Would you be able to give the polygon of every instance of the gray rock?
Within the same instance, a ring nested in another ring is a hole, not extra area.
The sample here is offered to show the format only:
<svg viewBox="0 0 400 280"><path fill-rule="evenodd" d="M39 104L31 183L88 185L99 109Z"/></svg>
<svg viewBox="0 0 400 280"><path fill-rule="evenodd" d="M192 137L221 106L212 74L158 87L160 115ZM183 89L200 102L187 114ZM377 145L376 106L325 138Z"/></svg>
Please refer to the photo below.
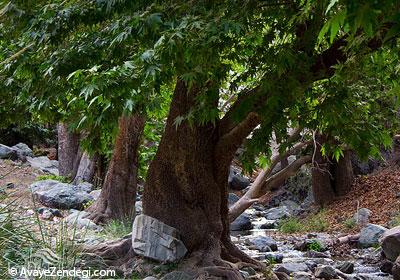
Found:
<svg viewBox="0 0 400 280"><path fill-rule="evenodd" d="M280 207L272 208L266 211L265 215L264 215L267 220L277 220L286 218L291 216L291 215L287 207L286 206L282 206Z"/></svg>
<svg viewBox="0 0 400 280"><path fill-rule="evenodd" d="M373 224L369 224L363 228L360 233L360 237L358 243L360 247L364 248L373 247L379 245L379 240L387 229L381 226Z"/></svg>
<svg viewBox="0 0 400 280"><path fill-rule="evenodd" d="M352 219L358 224L361 225L365 225L369 223L369 219L372 213L372 211L366 208L361 208L355 213Z"/></svg>
<svg viewBox="0 0 400 280"><path fill-rule="evenodd" d="M33 157L33 152L26 144L22 143L19 143L15 145L10 148L12 149L16 152L19 159L25 161L27 156L28 157Z"/></svg>
<svg viewBox="0 0 400 280"><path fill-rule="evenodd" d="M184 244L179 238L179 232L174 228L165 224L158 220L146 215L142 215L136 216L133 226L132 233L132 247L135 253L148 258L162 262L174 262L179 260L185 256L187 252L187 250Z"/></svg>
<svg viewBox="0 0 400 280"><path fill-rule="evenodd" d="M93 200L93 199L89 194L78 187L70 184L62 183L58 181L54 180L43 180L31 184L31 189L34 196L37 199L44 205L48 207L62 209L83 209L85 204Z"/></svg>
<svg viewBox="0 0 400 280"><path fill-rule="evenodd" d="M262 224L260 228L263 229L276 229L278 226L278 224L276 220L268 220L263 224Z"/></svg>
<svg viewBox="0 0 400 280"><path fill-rule="evenodd" d="M16 151L9 147L5 145L1 144L0 145L0 159L15 159L17 158L17 154Z"/></svg>
<svg viewBox="0 0 400 280"><path fill-rule="evenodd" d="M300 280L312 280L313 278L311 273L305 272L294 272L293 275L293 279Z"/></svg>
<svg viewBox="0 0 400 280"><path fill-rule="evenodd" d="M295 213L300 209L300 205L295 202L291 200L285 200L280 203L280 207L286 207L291 214Z"/></svg>
<svg viewBox="0 0 400 280"><path fill-rule="evenodd" d="M275 251L279 250L278 249L276 241L271 237L267 236L258 236L256 237L251 239L247 239L246 242L248 245L253 246L253 247L261 252L269 252L270 250Z"/></svg>
<svg viewBox="0 0 400 280"><path fill-rule="evenodd" d="M228 196L228 205L230 206L237 202L239 199L239 198L236 194L232 193L229 193Z"/></svg>
<svg viewBox="0 0 400 280"><path fill-rule="evenodd" d="M320 247L320 250L318 251L326 251L327 248L325 242L319 239L315 239L308 239L298 242L294 244L294 249L300 251L306 251L310 250L313 245L317 243Z"/></svg>
<svg viewBox="0 0 400 280"><path fill-rule="evenodd" d="M151 276L147 277L142 280L158 280L158 278Z"/></svg>
<svg viewBox="0 0 400 280"><path fill-rule="evenodd" d="M315 271L315 276L318 278L322 278L327 280L334 279L338 276L336 271L335 268L334 268L330 266L318 266Z"/></svg>
<svg viewBox="0 0 400 280"><path fill-rule="evenodd" d="M141 214L143 211L142 201L137 201L135 204L135 213L137 214Z"/></svg>
<svg viewBox="0 0 400 280"><path fill-rule="evenodd" d="M29 157L29 156L26 158L29 164L33 167L41 170L46 173L54 174L55 175L59 175L58 165L58 161L54 160L50 160L49 158L45 156L35 157Z"/></svg>
<svg viewBox="0 0 400 280"><path fill-rule="evenodd" d="M265 259L269 261L271 263L282 263L284 256L283 258L283 254L275 252L267 252L265 255Z"/></svg>
<svg viewBox="0 0 400 280"><path fill-rule="evenodd" d="M246 213L242 213L239 217L234 220L230 225L230 230L233 231L243 231L252 229L253 227L250 216Z"/></svg>
<svg viewBox="0 0 400 280"><path fill-rule="evenodd" d="M254 268L250 267L244 267L243 266L242 271L247 272L249 276L257 275L255 274L257 273Z"/></svg>
<svg viewBox="0 0 400 280"><path fill-rule="evenodd" d="M383 235L381 240L382 248L383 251L386 257L387 258L392 261L395 261L396 259L400 254L400 226L398 226L393 228L386 231Z"/></svg>
<svg viewBox="0 0 400 280"><path fill-rule="evenodd" d="M101 230L101 227L100 227L94 223L94 222L87 218L89 216L89 212L83 211L72 210L70 215L65 218L65 221L68 225L73 226L80 229L84 229Z"/></svg>
<svg viewBox="0 0 400 280"><path fill-rule="evenodd" d="M47 211L51 213L53 216L57 217L61 217L63 216L61 212L57 209L52 208L40 207L42 208L38 208L37 211L40 214L42 214Z"/></svg>
<svg viewBox="0 0 400 280"><path fill-rule="evenodd" d="M341 264L337 267L340 271L346 274L352 274L354 271L354 263L346 261L347 262L345 262Z"/></svg>
<svg viewBox="0 0 400 280"><path fill-rule="evenodd" d="M250 277L250 275L247 271L239 270L239 272L244 279L249 279Z"/></svg>
<svg viewBox="0 0 400 280"><path fill-rule="evenodd" d="M277 266L276 271L285 273L288 275L290 275L295 272L301 272L299 271L305 272L309 271L309 270L308 266L304 263L293 263L287 262L289 263L284 263Z"/></svg>
<svg viewBox="0 0 400 280"><path fill-rule="evenodd" d="M85 192L90 193L93 189L93 184L86 182L82 182L77 185L77 188Z"/></svg>
<svg viewBox="0 0 400 280"><path fill-rule="evenodd" d="M311 251L307 251L305 255L308 258L330 258L330 255L326 253L314 251L315 250L309 250Z"/></svg>
<svg viewBox="0 0 400 280"><path fill-rule="evenodd" d="M91 195L95 201L96 200L99 198L101 191L99 188L98 190L94 190L89 193L89 195Z"/></svg>
<svg viewBox="0 0 400 280"><path fill-rule="evenodd" d="M239 170L233 167L231 167L228 179L229 188L233 190L240 191L244 189L251 184L248 178L242 175L241 175Z"/></svg>

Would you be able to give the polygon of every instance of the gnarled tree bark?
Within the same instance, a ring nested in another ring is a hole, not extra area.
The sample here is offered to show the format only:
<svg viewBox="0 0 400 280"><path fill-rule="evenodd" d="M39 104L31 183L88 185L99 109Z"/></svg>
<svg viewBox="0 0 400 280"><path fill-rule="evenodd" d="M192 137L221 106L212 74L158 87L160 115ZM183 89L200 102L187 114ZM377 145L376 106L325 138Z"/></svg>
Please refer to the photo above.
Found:
<svg viewBox="0 0 400 280"><path fill-rule="evenodd" d="M136 191L137 183L138 161L138 149L140 144L145 122L144 117L139 114L128 116L121 116L119 120L119 129L115 144L113 153L102 189L98 200L87 210L91 213L89 217L96 223L105 223L110 220L115 219L133 219L135 212Z"/></svg>
<svg viewBox="0 0 400 280"><path fill-rule="evenodd" d="M203 125L195 124L191 126L187 121L175 127L174 122L177 117L187 114L195 105L196 98L199 93L195 86L189 90L183 81L178 81L175 90L165 130L156 155L150 166L144 191L143 201L144 213L165 223L179 230L182 239L189 252L183 266L190 270L195 270L200 267L215 275L227 275L231 273L237 277L237 273L225 271L230 269L228 262L249 262L253 265L260 265L236 248L230 241L227 196L229 166L236 150L242 141L230 141L234 139L240 139L240 135L247 135L256 126L258 121L256 115L249 115L244 122L221 136L219 129L210 122ZM215 266L221 267L215 271ZM214 105L217 106L217 98Z"/></svg>

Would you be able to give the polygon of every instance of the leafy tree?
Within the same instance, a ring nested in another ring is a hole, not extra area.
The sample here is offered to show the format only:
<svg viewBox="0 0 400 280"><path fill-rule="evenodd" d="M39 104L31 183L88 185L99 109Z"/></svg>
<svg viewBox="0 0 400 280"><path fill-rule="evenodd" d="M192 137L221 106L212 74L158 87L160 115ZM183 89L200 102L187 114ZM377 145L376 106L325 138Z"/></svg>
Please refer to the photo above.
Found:
<svg viewBox="0 0 400 280"><path fill-rule="evenodd" d="M246 262L257 267L262 267L234 246L230 239L227 200L227 180L230 164L237 149L246 141L246 152L242 157L248 168L260 152L268 153L268 143L275 131L282 140L288 127L307 126L324 130L337 130L340 123L331 125L335 114L330 114L331 106L319 99L320 92L336 101L342 97L322 90L332 83L339 87L348 82L349 73L340 69L350 69L351 64L383 48L397 50L398 4L391 1L302 1L286 2L234 1L121 1L61 1L29 3L15 1L3 8L9 16L2 23L8 27L8 36L24 53L6 62L2 72L3 82L10 81L26 99L30 98L45 111L51 111L53 105L67 121L89 132L88 139L114 122L125 112L145 114L157 110L163 103L162 86L175 85L165 129L156 154L149 168L143 199L144 213L178 229L189 252L184 267L234 279L242 279L238 271L231 268L226 262ZM385 133L378 132L379 127L358 127L378 139L385 139ZM313 119L314 115L299 117L298 112L309 101L308 107L322 118ZM220 104L220 95L230 104L222 110ZM12 25L16 15L22 17L22 24ZM232 98L226 98L227 87L235 94ZM355 91L347 91L350 97L347 102L352 102ZM339 101L337 114L345 111ZM358 149L358 142L348 142ZM347 133L337 135L346 140ZM359 106L360 113L365 113L365 108Z"/></svg>

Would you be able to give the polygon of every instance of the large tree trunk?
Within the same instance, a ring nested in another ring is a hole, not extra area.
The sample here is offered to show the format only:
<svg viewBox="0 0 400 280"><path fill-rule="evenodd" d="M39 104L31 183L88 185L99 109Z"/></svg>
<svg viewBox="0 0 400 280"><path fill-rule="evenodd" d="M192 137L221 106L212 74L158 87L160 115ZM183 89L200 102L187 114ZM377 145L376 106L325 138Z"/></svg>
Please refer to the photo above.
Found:
<svg viewBox="0 0 400 280"><path fill-rule="evenodd" d="M351 189L351 187L354 181L354 175L352 167L351 158L351 150L350 152L349 150L344 152L344 157L341 157L337 163L336 161L333 167L334 173L334 187L336 195L341 196L347 194Z"/></svg>
<svg viewBox="0 0 400 280"><path fill-rule="evenodd" d="M97 223L104 223L113 219L133 219L135 210L138 163L138 150L140 143L145 121L143 116L136 115L130 116L122 116L119 120L119 129L114 148L113 154L99 198L88 210L92 214L88 217Z"/></svg>
<svg viewBox="0 0 400 280"><path fill-rule="evenodd" d="M331 172L331 164L328 159L328 158L322 155L321 148L322 144L326 142L326 136L320 134L316 134L315 139L316 143L315 144L312 173L312 186L313 194L315 202L319 205L324 206L328 204L334 200L335 195L332 183L333 175Z"/></svg>
<svg viewBox="0 0 400 280"><path fill-rule="evenodd" d="M58 152L59 170L59 174L62 176L68 177L72 179L75 177L79 164L81 153L79 150L79 143L80 137L78 133L71 132L68 128L68 124L60 122L58 126Z"/></svg>
<svg viewBox="0 0 400 280"><path fill-rule="evenodd" d="M240 251L230 242L227 195L229 166L236 149L229 149L228 156L224 157L218 151L220 140L218 128L210 122L204 125L194 124L190 125L186 120L176 127L174 123L177 117L186 115L193 108L198 92L193 86L190 93L183 81L178 81L167 121L166 128L155 157L150 166L144 190L143 203L144 213L165 223L179 230L182 239L189 252L184 267L191 269L195 269L199 267L207 268L227 265L221 256L228 261L236 261L245 260L257 264ZM238 272L226 271L226 267L221 270L209 269L212 274L224 275L230 279L242 279ZM214 105L217 106L217 98Z"/></svg>

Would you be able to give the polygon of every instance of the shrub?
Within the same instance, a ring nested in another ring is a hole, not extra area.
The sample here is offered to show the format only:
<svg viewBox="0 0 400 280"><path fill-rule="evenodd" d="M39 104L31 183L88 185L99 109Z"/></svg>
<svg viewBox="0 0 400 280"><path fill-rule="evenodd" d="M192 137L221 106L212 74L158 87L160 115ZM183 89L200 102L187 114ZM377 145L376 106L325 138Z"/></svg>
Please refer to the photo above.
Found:
<svg viewBox="0 0 400 280"><path fill-rule="evenodd" d="M307 219L306 226L307 230L310 231L323 232L327 230L329 226L329 224L327 220L326 213L324 210L321 210L320 212L312 216L311 216Z"/></svg>
<svg viewBox="0 0 400 280"><path fill-rule="evenodd" d="M292 233L301 232L304 230L304 226L301 221L297 218L288 218L283 220L282 220L279 225L279 230L284 233Z"/></svg>
<svg viewBox="0 0 400 280"><path fill-rule="evenodd" d="M357 224L355 219L351 218L348 219L343 222L343 225L348 229L353 229L355 228Z"/></svg>
<svg viewBox="0 0 400 280"><path fill-rule="evenodd" d="M46 174L44 175L39 175L36 179L36 181L47 180L54 180L59 181L63 183L69 183L72 181L69 178L62 176L51 174Z"/></svg>
<svg viewBox="0 0 400 280"><path fill-rule="evenodd" d="M323 251L323 247L325 247L320 243L321 242L317 240L313 240L307 245L307 249L310 250L311 250L319 252Z"/></svg>
<svg viewBox="0 0 400 280"><path fill-rule="evenodd" d="M104 226L104 235L114 238L120 238L127 235L131 233L132 229L132 221L130 220L112 220Z"/></svg>

